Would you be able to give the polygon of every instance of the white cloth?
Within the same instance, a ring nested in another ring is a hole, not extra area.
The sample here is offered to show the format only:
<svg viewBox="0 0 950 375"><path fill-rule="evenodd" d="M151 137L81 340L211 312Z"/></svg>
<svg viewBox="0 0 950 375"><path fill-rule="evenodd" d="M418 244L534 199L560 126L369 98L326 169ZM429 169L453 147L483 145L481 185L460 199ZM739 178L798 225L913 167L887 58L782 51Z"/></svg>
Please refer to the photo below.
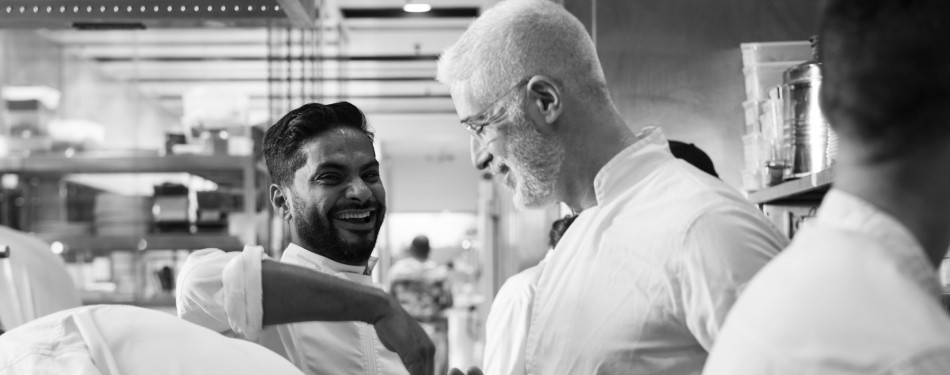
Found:
<svg viewBox="0 0 950 375"><path fill-rule="evenodd" d="M266 256L260 246L247 246L243 252L226 253L216 249L207 249L194 252L189 256L178 277L177 310L181 318L233 337L242 338L259 343L284 356L307 374L408 374L397 354L386 349L379 340L373 327L363 322L305 322L262 327L263 312L261 274L261 262ZM378 286L364 273L366 267L340 264L292 244L284 251L281 262L296 265L366 285Z"/></svg>
<svg viewBox="0 0 950 375"><path fill-rule="evenodd" d="M538 283L544 266L552 251L549 251L539 264L528 268L515 275L511 276L502 286L493 300L486 324L486 342L484 355L483 368L484 373L496 375L525 375L525 350L528 330L530 325L532 306Z"/></svg>
<svg viewBox="0 0 950 375"><path fill-rule="evenodd" d="M911 374L950 374L950 319L938 300L939 289L934 269L917 240L901 223L867 202L841 191L833 190L826 195L815 219L804 226L786 251L754 278L728 318L719 341L711 354L705 375Z"/></svg>
<svg viewBox="0 0 950 375"><path fill-rule="evenodd" d="M216 374L255 375L259 374L302 375L300 371L283 358L256 344L229 338L162 312L130 306L110 305L98 305L75 308L48 315L20 326L0 336L0 375L65 374L90 375L195 375Z"/></svg>
<svg viewBox="0 0 950 375"><path fill-rule="evenodd" d="M618 154L599 171L594 181L597 205L582 212L558 244L544 268L537 288L526 347L527 374L699 374L728 311L751 277L787 244L787 239L768 223L764 215L736 191L719 180L672 156L666 140L658 129L647 129L636 143Z"/></svg>
<svg viewBox="0 0 950 375"><path fill-rule="evenodd" d="M11 257L7 259L0 259L0 327L7 330L32 320L55 312L80 306L80 298L66 269L64 259L52 253L50 245L35 237L0 225L0 245L9 245Z"/></svg>

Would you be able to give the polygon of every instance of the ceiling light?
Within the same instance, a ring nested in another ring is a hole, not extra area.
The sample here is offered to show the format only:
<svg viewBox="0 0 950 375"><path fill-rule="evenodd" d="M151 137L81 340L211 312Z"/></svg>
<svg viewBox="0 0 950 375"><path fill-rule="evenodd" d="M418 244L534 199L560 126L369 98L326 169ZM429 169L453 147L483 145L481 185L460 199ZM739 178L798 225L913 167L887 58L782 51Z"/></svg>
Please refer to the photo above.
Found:
<svg viewBox="0 0 950 375"><path fill-rule="evenodd" d="M419 3L408 3L403 6L403 10L406 12L415 13L420 13L427 12L431 10L431 5L427 4Z"/></svg>

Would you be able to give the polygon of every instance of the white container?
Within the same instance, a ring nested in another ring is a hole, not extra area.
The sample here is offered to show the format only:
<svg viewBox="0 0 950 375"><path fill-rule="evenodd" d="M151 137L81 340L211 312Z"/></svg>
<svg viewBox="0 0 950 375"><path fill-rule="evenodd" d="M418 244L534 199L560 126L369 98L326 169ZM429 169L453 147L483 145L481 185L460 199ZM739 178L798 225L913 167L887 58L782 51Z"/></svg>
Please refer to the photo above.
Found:
<svg viewBox="0 0 950 375"><path fill-rule="evenodd" d="M761 189L764 185L762 184L763 180L761 173L759 169L754 170L744 169L742 172L742 187L744 191L752 192Z"/></svg>
<svg viewBox="0 0 950 375"><path fill-rule="evenodd" d="M761 112L760 121L759 121L762 134L765 138L775 140L781 140L783 135L782 129L784 116L783 108L783 104L781 100L774 99L770 99L760 104Z"/></svg>
<svg viewBox="0 0 950 375"><path fill-rule="evenodd" d="M745 134L749 134L761 132L760 118L762 114L760 104L758 101L746 101L741 105L743 105L745 117Z"/></svg>
<svg viewBox="0 0 950 375"><path fill-rule="evenodd" d="M772 158L772 149L770 140L764 138L761 133L751 133L742 137L743 141L744 149L745 169L750 170L757 170L765 167L767 162Z"/></svg>
<svg viewBox="0 0 950 375"><path fill-rule="evenodd" d="M805 61L812 58L812 54L811 43L807 41L790 41L786 42L744 43L740 45L743 61L743 67L749 67L756 66L767 63L796 61Z"/></svg>
<svg viewBox="0 0 950 375"><path fill-rule="evenodd" d="M743 72L745 76L745 84L747 99L749 101L759 101L768 100L768 91L783 84L783 73L788 69L805 61L800 61L766 63L756 66L744 67Z"/></svg>

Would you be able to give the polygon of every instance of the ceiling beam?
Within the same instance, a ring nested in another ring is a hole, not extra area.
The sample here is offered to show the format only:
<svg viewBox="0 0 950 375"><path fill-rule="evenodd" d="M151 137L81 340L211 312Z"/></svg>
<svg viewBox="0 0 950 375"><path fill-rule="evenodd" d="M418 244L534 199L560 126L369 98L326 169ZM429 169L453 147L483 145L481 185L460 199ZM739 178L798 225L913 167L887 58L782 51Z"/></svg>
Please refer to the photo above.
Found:
<svg viewBox="0 0 950 375"><path fill-rule="evenodd" d="M303 60L310 61L437 61L440 55L375 55L373 56L282 56L269 57L274 61L299 61ZM149 57L93 57L94 60L101 63L141 61L182 62L225 61L266 61L270 58L267 56L224 56L212 57L190 56L151 56Z"/></svg>
<svg viewBox="0 0 950 375"><path fill-rule="evenodd" d="M277 0L293 26L304 29L312 29L316 27L317 14L318 10L317 10L313 0Z"/></svg>

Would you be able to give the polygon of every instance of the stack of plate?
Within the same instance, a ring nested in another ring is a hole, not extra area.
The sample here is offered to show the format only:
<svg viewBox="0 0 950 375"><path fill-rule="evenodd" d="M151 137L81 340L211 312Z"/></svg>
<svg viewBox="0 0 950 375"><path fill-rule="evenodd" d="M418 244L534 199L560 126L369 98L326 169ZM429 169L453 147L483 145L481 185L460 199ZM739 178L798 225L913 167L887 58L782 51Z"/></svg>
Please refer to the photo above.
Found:
<svg viewBox="0 0 950 375"><path fill-rule="evenodd" d="M97 195L95 205L95 225L98 236L119 236L144 235L148 233L152 222L152 214L151 210L152 204L150 197L128 196L104 193Z"/></svg>

